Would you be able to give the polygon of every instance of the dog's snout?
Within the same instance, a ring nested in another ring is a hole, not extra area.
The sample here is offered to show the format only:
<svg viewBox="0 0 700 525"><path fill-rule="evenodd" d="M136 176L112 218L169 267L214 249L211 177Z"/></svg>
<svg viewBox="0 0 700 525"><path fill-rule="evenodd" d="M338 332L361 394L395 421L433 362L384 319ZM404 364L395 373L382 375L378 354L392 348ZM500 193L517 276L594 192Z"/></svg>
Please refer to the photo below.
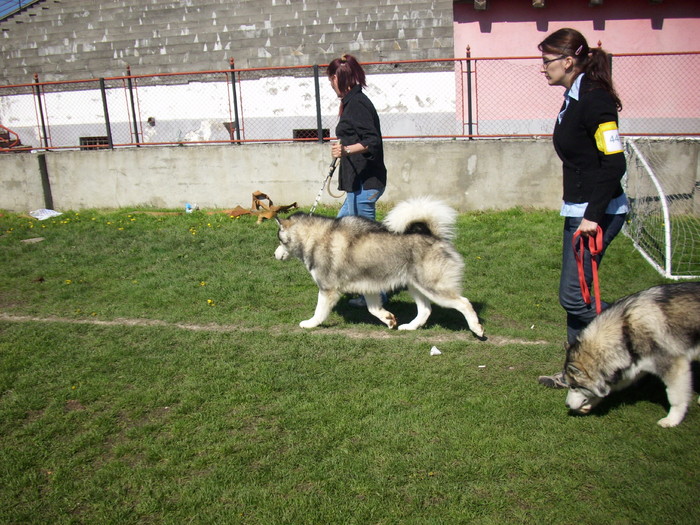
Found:
<svg viewBox="0 0 700 525"><path fill-rule="evenodd" d="M565 403L567 408L574 411L581 413L587 413L592 407L590 402L588 398L580 392L572 389L570 389L567 395Z"/></svg>

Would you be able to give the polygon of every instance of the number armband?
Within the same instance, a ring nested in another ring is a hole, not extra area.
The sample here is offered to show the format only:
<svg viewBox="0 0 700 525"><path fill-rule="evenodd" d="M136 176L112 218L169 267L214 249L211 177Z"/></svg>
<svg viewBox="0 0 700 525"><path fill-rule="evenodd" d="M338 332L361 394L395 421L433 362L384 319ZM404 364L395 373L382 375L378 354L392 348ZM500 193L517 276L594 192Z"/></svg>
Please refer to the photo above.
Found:
<svg viewBox="0 0 700 525"><path fill-rule="evenodd" d="M597 130L595 133L595 137L597 148L606 155L621 153L623 150L622 144L616 122L610 121L599 125Z"/></svg>

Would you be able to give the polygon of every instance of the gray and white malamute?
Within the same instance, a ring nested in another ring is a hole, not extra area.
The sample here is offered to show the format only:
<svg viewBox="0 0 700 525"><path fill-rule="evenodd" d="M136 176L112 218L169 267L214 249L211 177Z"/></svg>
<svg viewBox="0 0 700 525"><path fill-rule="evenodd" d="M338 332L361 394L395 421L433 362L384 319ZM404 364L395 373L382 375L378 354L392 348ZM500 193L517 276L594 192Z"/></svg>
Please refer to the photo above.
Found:
<svg viewBox="0 0 700 525"><path fill-rule="evenodd" d="M383 307L380 293L406 287L417 304L417 315L411 322L398 326L398 330L415 330L425 324L431 312L431 302L457 310L463 314L471 330L479 337L483 336L483 329L471 304L461 293L464 264L462 258L451 244L457 212L440 201L425 197L406 200L393 208L382 223L358 217L333 218L297 213L285 219L278 219L280 244L274 255L279 261L294 257L301 259L319 288L317 305L313 317L300 323L303 328L316 327L325 320L343 293L357 293L365 296L369 312L391 328L397 328L397 321L394 315Z"/></svg>
<svg viewBox="0 0 700 525"><path fill-rule="evenodd" d="M661 427L674 427L683 420L692 396L692 383L691 362L700 359L700 281L656 286L621 299L602 312L592 323L583 330L574 344L568 348L565 366L565 377L570 389L565 402L568 408L579 413L587 413L612 391L624 388L646 373L657 375L664 382L670 407L668 415L657 422Z"/></svg>

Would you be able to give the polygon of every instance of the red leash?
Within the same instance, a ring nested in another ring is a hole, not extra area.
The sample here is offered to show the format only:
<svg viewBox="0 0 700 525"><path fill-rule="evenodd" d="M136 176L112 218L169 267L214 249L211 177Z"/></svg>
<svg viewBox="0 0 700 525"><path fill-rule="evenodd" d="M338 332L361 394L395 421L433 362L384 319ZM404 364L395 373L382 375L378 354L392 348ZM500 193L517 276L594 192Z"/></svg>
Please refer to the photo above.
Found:
<svg viewBox="0 0 700 525"><path fill-rule="evenodd" d="M601 304L598 271L598 265L597 256L603 251L603 232L600 226L598 226L595 236L588 236L588 246L591 257L591 263L596 304L596 311L599 315L602 311ZM587 304L591 303L590 291L586 282L584 268L584 257L585 251L584 242L584 238L578 230L574 234L572 241L574 253L578 268L579 281L584 302Z"/></svg>

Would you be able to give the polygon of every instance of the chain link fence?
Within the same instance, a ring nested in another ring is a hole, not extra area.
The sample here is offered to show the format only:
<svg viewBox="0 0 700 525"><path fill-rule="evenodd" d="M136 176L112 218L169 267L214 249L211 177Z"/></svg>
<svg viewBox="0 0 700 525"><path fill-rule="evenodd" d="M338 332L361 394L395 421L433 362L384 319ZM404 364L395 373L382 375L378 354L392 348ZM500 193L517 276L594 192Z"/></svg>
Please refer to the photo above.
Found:
<svg viewBox="0 0 700 525"><path fill-rule="evenodd" d="M293 68L235 69L233 62L224 70L160 75L137 75L66 82L41 82L39 78L22 85L0 86L0 152L63 149L84 149L162 145L215 144L254 142L332 140L338 119L339 103L325 76L325 66L302 66ZM541 57L470 58L366 63L367 91L380 116L383 136L388 140L508 137L528 137L549 135L562 100L563 89L549 87L541 73ZM700 103L694 87L700 68L700 53L627 54L611 57L614 80L624 106L620 116L620 130L627 135L700 135Z"/></svg>

